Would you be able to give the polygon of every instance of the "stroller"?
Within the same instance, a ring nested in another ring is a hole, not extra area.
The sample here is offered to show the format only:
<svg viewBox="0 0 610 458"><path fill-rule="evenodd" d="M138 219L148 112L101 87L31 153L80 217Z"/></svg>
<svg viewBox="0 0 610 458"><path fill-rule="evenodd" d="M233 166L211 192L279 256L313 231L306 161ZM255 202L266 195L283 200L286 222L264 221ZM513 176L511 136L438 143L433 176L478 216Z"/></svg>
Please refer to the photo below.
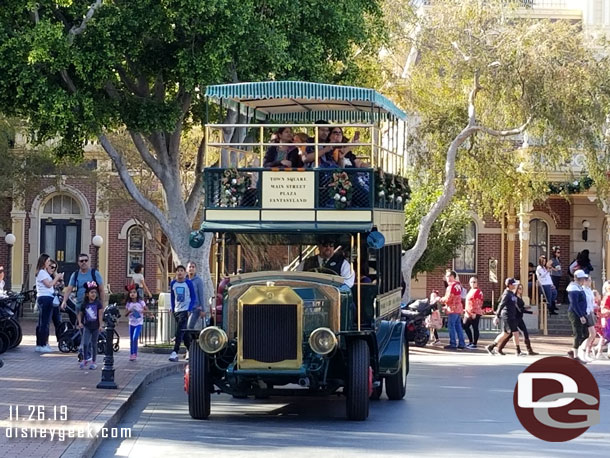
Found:
<svg viewBox="0 0 610 458"><path fill-rule="evenodd" d="M77 318L76 305L72 298L68 298L64 312L68 317L68 321L63 321L60 328L58 343L59 350L64 353L74 352L78 352L78 360L82 361L84 357L81 344L82 338L82 330L77 327ZM107 336L106 331L102 331L98 336L97 347L98 353L102 354L105 352ZM113 351L118 352L120 348L119 344L120 336L115 328L114 333L115 341L113 345Z"/></svg>

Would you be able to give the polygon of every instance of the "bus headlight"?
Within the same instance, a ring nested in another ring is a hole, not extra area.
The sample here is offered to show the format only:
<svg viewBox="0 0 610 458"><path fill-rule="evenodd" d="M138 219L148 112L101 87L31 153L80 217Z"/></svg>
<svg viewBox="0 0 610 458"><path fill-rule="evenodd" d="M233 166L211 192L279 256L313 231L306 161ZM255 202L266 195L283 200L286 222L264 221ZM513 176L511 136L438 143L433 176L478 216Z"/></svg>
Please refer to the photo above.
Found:
<svg viewBox="0 0 610 458"><path fill-rule="evenodd" d="M332 352L336 348L337 344L337 339L333 331L328 328L321 327L314 330L310 335L309 340L309 344L312 350L316 353L320 355L326 355Z"/></svg>
<svg viewBox="0 0 610 458"><path fill-rule="evenodd" d="M221 328L214 326L210 326L212 327L207 327L201 331L198 340L199 345L204 352L209 354L213 354L218 352L225 348L227 344L228 340L227 335Z"/></svg>

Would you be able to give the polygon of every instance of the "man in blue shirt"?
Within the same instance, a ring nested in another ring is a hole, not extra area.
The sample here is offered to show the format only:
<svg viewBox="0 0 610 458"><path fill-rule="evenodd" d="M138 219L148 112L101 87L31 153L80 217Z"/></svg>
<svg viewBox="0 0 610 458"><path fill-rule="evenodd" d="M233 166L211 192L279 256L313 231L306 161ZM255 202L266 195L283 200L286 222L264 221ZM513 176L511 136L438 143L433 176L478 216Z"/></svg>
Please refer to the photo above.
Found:
<svg viewBox="0 0 610 458"><path fill-rule="evenodd" d="M102 277L99 271L90 268L89 263L89 255L85 253L81 253L78 258L79 270L72 274L64 292L64 296L61 307L64 311L69 295L76 290L76 299L77 315L79 311L84 298L87 283L93 281L97 282L99 294L99 300L103 305L105 297Z"/></svg>
<svg viewBox="0 0 610 458"><path fill-rule="evenodd" d="M174 347L169 359L171 362L178 362L178 353L181 343L184 337L184 343L188 351L190 345L190 339L188 335L184 335L184 331L187 327L189 312L193 311L196 301L196 294L191 281L186 276L186 268L182 265L176 266L176 278L170 283L171 309L174 315L176 322L176 330Z"/></svg>

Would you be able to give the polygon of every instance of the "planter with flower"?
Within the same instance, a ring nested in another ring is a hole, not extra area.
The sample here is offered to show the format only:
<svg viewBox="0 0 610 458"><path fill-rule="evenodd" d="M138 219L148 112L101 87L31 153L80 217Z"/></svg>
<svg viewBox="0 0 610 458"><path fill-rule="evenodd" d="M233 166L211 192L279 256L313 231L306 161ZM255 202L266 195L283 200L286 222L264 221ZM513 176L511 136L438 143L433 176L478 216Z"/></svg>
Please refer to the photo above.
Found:
<svg viewBox="0 0 610 458"><path fill-rule="evenodd" d="M350 205L353 193L353 185L347 173L345 172L334 172L332 175L332 181L328 184L330 197L334 202L335 209L344 209Z"/></svg>
<svg viewBox="0 0 610 458"><path fill-rule="evenodd" d="M250 176L244 173L240 173L234 168L224 170L221 182L221 196L222 206L227 207L235 207L239 206L251 182Z"/></svg>

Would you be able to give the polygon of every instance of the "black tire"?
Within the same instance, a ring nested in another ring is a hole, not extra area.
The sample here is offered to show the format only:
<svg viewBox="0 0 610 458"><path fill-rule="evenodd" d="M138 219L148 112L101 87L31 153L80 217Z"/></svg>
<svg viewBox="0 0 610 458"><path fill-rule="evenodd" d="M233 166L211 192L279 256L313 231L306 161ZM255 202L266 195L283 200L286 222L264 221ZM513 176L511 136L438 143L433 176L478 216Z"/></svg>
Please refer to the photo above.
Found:
<svg viewBox="0 0 610 458"><path fill-rule="evenodd" d="M379 379L379 386L373 388L373 391L369 399L375 401L379 400L383 392L383 379Z"/></svg>
<svg viewBox="0 0 610 458"><path fill-rule="evenodd" d="M347 392L346 401L346 411L348 419L356 421L362 421L367 419L369 412L369 400L368 385L370 358L368 344L363 340L359 339L348 342L347 353L347 367L346 388Z"/></svg>
<svg viewBox="0 0 610 458"><path fill-rule="evenodd" d="M416 332L414 336L414 344L419 347L425 347L427 344L429 340L429 332L424 328L419 328Z"/></svg>
<svg viewBox="0 0 610 458"><path fill-rule="evenodd" d="M97 346L97 350L98 354L105 354L106 348L106 342L104 341L99 341L98 339Z"/></svg>
<svg viewBox="0 0 610 458"><path fill-rule="evenodd" d="M407 377L409 367L408 358L408 345L405 339L405 341L401 357L401 361L399 369L396 374L386 377L386 393L389 400L399 400L403 399L406 393Z"/></svg>
<svg viewBox="0 0 610 458"><path fill-rule="evenodd" d="M69 336L61 336L58 342L58 348L60 352L64 353L68 353L72 351L72 342Z"/></svg>
<svg viewBox="0 0 610 458"><path fill-rule="evenodd" d="M118 352L120 348L118 341L117 343L116 341L113 345L113 352Z"/></svg>
<svg viewBox="0 0 610 458"><path fill-rule="evenodd" d="M10 345L10 343L9 336L3 332L0 331L0 354L1 354L5 352L9 349Z"/></svg>
<svg viewBox="0 0 610 458"><path fill-rule="evenodd" d="M210 377L208 366L208 358L199 345L197 340L192 340L189 350L189 386L188 393L189 413L193 419L204 420L209 418L211 406Z"/></svg>
<svg viewBox="0 0 610 458"><path fill-rule="evenodd" d="M22 332L21 327L18 322L11 317L3 322L3 332L8 336L9 340L9 349L15 348L21 343L22 339Z"/></svg>

